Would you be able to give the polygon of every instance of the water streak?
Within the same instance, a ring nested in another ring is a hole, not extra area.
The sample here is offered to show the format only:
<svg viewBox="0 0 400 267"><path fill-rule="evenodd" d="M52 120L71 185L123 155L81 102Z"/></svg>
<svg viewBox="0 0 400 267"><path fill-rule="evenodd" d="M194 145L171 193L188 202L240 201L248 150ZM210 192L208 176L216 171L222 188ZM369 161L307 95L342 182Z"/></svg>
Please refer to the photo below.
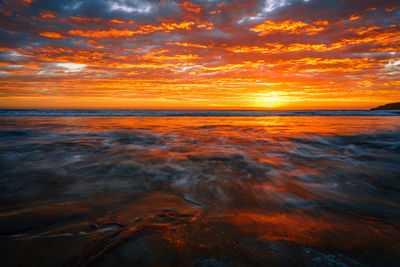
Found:
<svg viewBox="0 0 400 267"><path fill-rule="evenodd" d="M5 252L4 263L28 265L91 265L95 266L124 265L146 266L150 265L213 266L324 264L335 266L394 265L400 264L400 180L400 120L395 116L331 116L215 117L209 116L111 117L107 118L67 117L0 117L0 247ZM28 249L33 252L18 258L16 253L22 253L23 249Z"/></svg>

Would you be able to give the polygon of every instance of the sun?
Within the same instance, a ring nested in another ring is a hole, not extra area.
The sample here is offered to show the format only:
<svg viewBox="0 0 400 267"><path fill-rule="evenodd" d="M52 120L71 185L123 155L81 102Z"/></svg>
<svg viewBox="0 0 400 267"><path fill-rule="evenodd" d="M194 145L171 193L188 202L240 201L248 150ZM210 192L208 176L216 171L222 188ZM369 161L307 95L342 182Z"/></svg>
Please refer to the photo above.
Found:
<svg viewBox="0 0 400 267"><path fill-rule="evenodd" d="M256 101L256 106L259 107L272 108L276 108L281 107L284 103L285 102L284 99L279 92L267 92L269 93L264 93L257 96Z"/></svg>

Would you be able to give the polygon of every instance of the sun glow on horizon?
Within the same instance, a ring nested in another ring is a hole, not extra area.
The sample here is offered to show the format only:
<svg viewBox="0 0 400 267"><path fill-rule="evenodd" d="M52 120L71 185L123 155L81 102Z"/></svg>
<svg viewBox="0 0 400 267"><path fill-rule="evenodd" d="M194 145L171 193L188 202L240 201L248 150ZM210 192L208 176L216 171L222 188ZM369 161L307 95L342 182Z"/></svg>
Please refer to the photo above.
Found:
<svg viewBox="0 0 400 267"><path fill-rule="evenodd" d="M270 93L265 93L260 95L255 102L254 106L258 107L262 107L274 109L275 108L279 108L285 105L286 102L284 98L281 93L277 92L268 92Z"/></svg>

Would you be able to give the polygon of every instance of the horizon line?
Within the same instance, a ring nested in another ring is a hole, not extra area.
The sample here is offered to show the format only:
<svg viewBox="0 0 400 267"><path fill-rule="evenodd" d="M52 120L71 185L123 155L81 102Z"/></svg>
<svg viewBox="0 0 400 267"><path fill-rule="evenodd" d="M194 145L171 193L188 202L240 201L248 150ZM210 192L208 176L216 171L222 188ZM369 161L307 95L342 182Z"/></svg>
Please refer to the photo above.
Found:
<svg viewBox="0 0 400 267"><path fill-rule="evenodd" d="M37 108L5 107L6 108L0 107L0 110L123 110L130 111L128 110L137 111L370 111L372 108L366 109L360 109L356 108L354 109L348 108L342 109L338 108L332 109L328 108L328 109L273 109L239 109L235 108L229 109L223 108L219 109L201 108L115 108L105 107L107 108L98 107L94 108L92 107L84 108L86 107L72 108L62 108L64 107L56 108Z"/></svg>

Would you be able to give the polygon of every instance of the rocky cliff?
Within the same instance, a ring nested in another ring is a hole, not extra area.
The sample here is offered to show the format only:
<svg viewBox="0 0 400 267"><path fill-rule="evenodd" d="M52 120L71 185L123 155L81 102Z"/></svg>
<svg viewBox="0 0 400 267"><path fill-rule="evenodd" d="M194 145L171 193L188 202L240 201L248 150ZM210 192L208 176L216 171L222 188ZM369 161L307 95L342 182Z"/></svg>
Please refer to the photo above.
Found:
<svg viewBox="0 0 400 267"><path fill-rule="evenodd" d="M400 110L400 102L396 102L398 103L391 103L379 106L375 108L370 109L373 110Z"/></svg>

